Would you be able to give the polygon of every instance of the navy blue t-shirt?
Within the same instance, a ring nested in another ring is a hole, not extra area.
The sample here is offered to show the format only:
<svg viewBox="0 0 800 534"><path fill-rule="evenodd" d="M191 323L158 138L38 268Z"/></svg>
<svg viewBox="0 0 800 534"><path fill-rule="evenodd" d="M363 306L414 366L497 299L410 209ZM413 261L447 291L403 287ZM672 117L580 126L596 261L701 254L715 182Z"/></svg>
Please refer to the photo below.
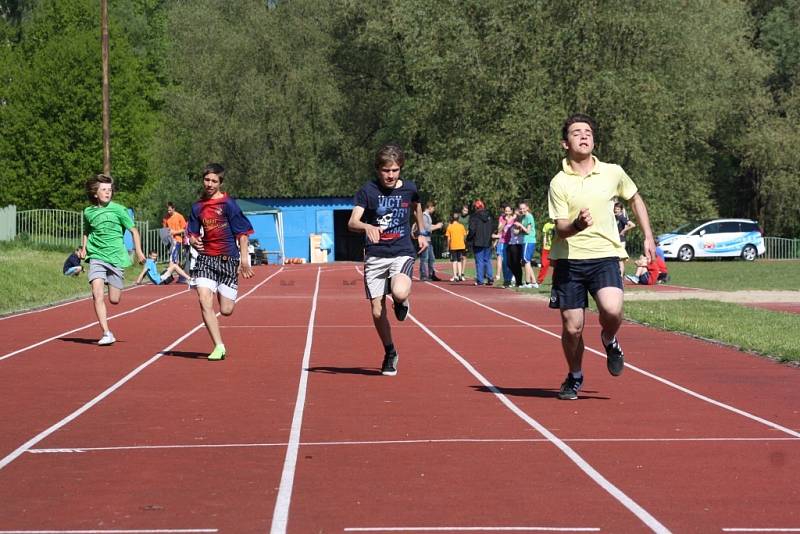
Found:
<svg viewBox="0 0 800 534"><path fill-rule="evenodd" d="M381 257L385 258L403 256L415 257L416 253L411 238L411 230L410 221L414 203L420 202L417 187L412 181L402 180L400 186L394 189L385 189L376 181L369 181L355 194L354 205L364 207L362 221L380 228L380 241L376 243L371 243L365 234L365 256Z"/></svg>

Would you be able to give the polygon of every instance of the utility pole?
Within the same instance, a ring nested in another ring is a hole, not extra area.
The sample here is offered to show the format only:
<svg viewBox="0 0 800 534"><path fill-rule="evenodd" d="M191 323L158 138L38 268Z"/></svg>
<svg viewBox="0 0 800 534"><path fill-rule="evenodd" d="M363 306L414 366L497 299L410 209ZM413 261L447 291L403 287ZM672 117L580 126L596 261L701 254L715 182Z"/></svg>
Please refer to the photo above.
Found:
<svg viewBox="0 0 800 534"><path fill-rule="evenodd" d="M110 176L111 170L110 135L110 101L109 78L109 46L108 15L107 0L100 0L101 12L101 34L102 56L102 119L103 141L103 174Z"/></svg>

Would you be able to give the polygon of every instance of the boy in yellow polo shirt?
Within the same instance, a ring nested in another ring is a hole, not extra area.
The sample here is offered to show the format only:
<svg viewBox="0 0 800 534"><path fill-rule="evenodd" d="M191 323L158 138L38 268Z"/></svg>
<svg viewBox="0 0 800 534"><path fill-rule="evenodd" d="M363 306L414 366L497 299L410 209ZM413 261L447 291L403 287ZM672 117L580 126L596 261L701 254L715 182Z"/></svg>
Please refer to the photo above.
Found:
<svg viewBox="0 0 800 534"><path fill-rule="evenodd" d="M551 181L548 194L549 214L555 223L555 235L549 257L555 261L550 307L560 309L562 321L562 344L569 371L558 395L560 399L575 399L583 382L582 363L584 344L582 336L589 293L598 306L602 342L607 356L607 367L612 376L619 376L624 368L624 355L616 336L623 318L623 285L618 262L628 256L620 242L613 208L616 198L626 199L633 210L644 235L644 253L650 262L655 256L655 246L646 206L635 185L620 166L599 161L593 154L596 126L592 118L581 113L569 117L563 125L561 145L567 152L560 171Z"/></svg>

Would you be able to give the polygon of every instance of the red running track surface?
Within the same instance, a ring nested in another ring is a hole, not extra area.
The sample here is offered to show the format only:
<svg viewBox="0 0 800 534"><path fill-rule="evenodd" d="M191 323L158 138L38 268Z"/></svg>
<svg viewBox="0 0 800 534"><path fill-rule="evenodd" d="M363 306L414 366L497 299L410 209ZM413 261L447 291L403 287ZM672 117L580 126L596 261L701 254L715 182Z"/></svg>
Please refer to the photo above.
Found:
<svg viewBox="0 0 800 534"><path fill-rule="evenodd" d="M0 384L5 398L0 410L0 531L276 532L485 532L512 531L709 532L735 528L800 528L800 492L796 483L800 454L800 370L715 345L626 323L620 334L629 367L619 379L608 375L601 354L596 316L589 315L586 329L585 384L579 401L558 401L555 395L566 371L559 340L560 316L541 303L502 289L451 283L414 283L411 316L402 324L391 318L400 359L397 377L379 375L382 348L373 329L358 265L338 264L258 267L256 277L242 282L235 314L220 319L229 356L223 363L204 360L212 345L202 325L195 296L184 288L146 286L126 292L111 324L119 342L109 347L97 347L93 314L89 301L0 320Z"/></svg>

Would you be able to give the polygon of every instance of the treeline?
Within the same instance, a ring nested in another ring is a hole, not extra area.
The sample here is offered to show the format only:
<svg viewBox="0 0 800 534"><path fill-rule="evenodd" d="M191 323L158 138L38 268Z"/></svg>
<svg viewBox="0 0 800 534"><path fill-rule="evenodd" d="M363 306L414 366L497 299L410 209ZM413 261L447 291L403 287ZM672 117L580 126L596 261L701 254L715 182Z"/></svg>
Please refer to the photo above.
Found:
<svg viewBox="0 0 800 534"><path fill-rule="evenodd" d="M111 43L112 172L119 183L120 199L155 220L169 198L185 209L199 190L198 172L207 161L221 161L228 167L228 190L241 197L350 195L370 174L374 149L390 139L402 143L409 154L406 175L417 181L425 197L437 199L441 211L480 196L491 205L528 198L539 218L546 213L546 188L563 155L558 143L562 120L574 110L592 114L600 124L597 153L601 159L621 163L638 184L649 205L657 232L689 220L718 215L756 217L770 235L800 236L800 179L795 168L797 124L800 117L800 0L697 1L617 0L559 1L483 0L331 0L109 0ZM0 0L0 206L76 208L84 205L82 181L102 167L99 19L99 0Z"/></svg>

